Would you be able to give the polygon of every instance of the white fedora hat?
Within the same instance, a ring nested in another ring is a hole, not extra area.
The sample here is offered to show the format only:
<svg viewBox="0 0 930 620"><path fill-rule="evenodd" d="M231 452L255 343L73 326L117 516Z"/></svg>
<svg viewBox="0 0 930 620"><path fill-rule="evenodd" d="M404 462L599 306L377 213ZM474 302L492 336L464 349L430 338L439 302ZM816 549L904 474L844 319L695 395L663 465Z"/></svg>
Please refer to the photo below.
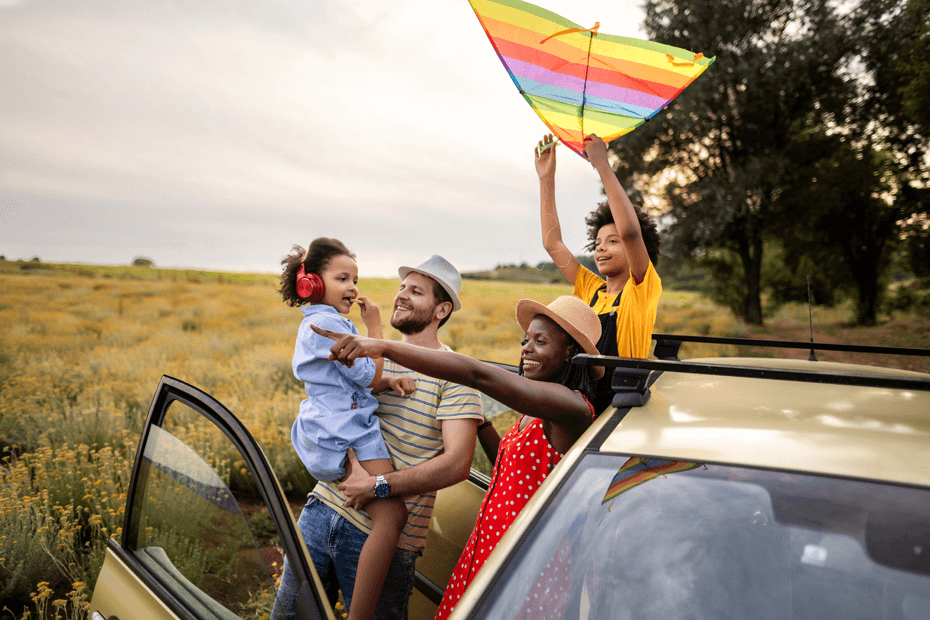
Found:
<svg viewBox="0 0 930 620"><path fill-rule="evenodd" d="M438 282L450 297L453 305L453 311L459 310L461 305L458 295L461 288L461 274L445 259L438 255L434 255L417 267L402 266L397 270L402 281L411 272L416 272L427 276Z"/></svg>

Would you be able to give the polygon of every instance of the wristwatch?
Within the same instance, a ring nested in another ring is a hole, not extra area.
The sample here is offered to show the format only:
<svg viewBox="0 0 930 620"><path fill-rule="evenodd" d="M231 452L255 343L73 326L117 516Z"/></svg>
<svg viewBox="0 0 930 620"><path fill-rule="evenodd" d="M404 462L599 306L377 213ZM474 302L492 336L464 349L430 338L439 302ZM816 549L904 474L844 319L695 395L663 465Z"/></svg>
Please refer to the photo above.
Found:
<svg viewBox="0 0 930 620"><path fill-rule="evenodd" d="M383 474L378 474L376 477L376 483L373 490L376 497L381 498L386 498L390 495L391 491L390 486L386 480Z"/></svg>

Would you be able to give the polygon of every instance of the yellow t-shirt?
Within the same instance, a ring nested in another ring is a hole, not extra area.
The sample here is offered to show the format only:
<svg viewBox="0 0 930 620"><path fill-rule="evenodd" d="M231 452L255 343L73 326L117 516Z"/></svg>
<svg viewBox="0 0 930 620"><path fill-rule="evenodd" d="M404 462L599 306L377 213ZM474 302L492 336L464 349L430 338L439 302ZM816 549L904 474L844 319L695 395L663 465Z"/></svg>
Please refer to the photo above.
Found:
<svg viewBox="0 0 930 620"><path fill-rule="evenodd" d="M606 284L604 280L583 266L579 265L574 288L573 295L590 305L596 291L598 296L593 308L599 316L617 310L617 341L619 355L623 357L648 358L659 299L662 291L661 281L650 261L642 282L636 284L632 275L625 285L618 308L612 307L617 297L599 289Z"/></svg>

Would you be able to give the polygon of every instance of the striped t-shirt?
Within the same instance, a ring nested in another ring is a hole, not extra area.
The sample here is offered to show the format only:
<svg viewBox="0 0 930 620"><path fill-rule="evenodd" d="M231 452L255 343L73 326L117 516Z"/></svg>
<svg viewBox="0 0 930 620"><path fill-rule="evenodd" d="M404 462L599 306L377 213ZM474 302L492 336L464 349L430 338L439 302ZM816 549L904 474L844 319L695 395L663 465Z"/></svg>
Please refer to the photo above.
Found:
<svg viewBox="0 0 930 620"><path fill-rule="evenodd" d="M400 470L419 464L437 455L443 448L441 425L444 420L463 419L483 420L480 394L476 390L447 381L440 380L409 370L385 358L383 374L407 375L416 381L416 390L406 398L389 391L378 395L379 407L376 414L380 419L381 430L395 469ZM424 495L403 497L409 514L398 544L399 548L420 552L424 550L429 522L436 495L433 491ZM338 482L317 484L312 493L339 514L368 534L371 530L371 520L365 512L342 506L347 497L337 489ZM444 345L442 350L452 351Z"/></svg>

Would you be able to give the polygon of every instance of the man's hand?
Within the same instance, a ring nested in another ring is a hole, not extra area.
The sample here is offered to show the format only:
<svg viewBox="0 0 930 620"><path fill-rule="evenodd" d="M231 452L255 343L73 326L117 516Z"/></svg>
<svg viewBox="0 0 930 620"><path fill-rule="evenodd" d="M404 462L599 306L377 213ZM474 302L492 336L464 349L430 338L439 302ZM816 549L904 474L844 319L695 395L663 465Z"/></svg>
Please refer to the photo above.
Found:
<svg viewBox="0 0 930 620"><path fill-rule="evenodd" d="M557 145L552 134L546 134L539 142L537 146L534 150L536 171L541 180L548 180L554 178L556 167L556 159L555 150Z"/></svg>
<svg viewBox="0 0 930 620"><path fill-rule="evenodd" d="M395 393L401 396L408 396L414 392L416 388L416 383L413 378L405 376L392 376L388 378L389 388Z"/></svg>
<svg viewBox="0 0 930 620"><path fill-rule="evenodd" d="M384 340L369 338L327 330L311 324L313 331L320 335L334 340L335 344L331 347L329 359L339 362L348 367L353 367L355 358L362 357L375 358L382 357L387 344Z"/></svg>
<svg viewBox="0 0 930 620"><path fill-rule="evenodd" d="M584 150L585 156L595 169L600 165L609 165L607 157L607 147L603 140L598 136L592 133L586 136L584 140Z"/></svg>
<svg viewBox="0 0 930 620"><path fill-rule="evenodd" d="M343 506L353 508L357 510L362 510L366 504L375 498L374 489L376 479L361 466L355 455L353 450L347 450L347 457L351 462L351 475L343 479L336 487L348 497Z"/></svg>

